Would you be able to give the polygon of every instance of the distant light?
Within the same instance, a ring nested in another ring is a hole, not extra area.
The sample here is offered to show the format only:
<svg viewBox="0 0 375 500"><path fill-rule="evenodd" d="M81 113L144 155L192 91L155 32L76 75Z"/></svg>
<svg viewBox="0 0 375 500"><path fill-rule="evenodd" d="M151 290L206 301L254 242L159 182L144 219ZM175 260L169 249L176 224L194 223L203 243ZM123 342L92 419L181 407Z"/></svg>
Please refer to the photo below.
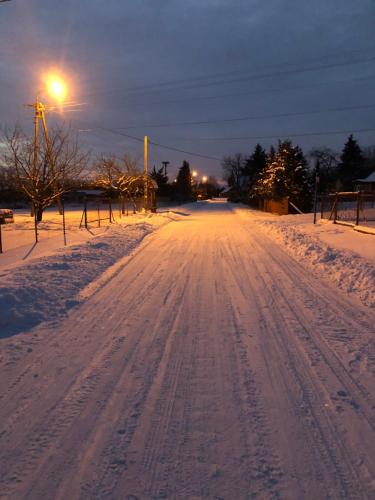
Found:
<svg viewBox="0 0 375 500"><path fill-rule="evenodd" d="M197 177L198 173L198 172L194 170L192 173L193 178L194 177Z"/></svg>
<svg viewBox="0 0 375 500"><path fill-rule="evenodd" d="M204 183L207 182L208 178L207 176L203 176L202 178L202 182Z"/></svg>

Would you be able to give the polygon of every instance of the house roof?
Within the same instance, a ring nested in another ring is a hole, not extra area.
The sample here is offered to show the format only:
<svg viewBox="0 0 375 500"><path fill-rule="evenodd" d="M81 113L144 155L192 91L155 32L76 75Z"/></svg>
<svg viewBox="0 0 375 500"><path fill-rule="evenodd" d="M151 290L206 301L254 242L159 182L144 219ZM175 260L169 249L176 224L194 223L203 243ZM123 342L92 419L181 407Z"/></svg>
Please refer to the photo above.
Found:
<svg viewBox="0 0 375 500"><path fill-rule="evenodd" d="M366 178L362 179L358 179L358 182L368 183L372 183L375 182L375 171L374 171Z"/></svg>

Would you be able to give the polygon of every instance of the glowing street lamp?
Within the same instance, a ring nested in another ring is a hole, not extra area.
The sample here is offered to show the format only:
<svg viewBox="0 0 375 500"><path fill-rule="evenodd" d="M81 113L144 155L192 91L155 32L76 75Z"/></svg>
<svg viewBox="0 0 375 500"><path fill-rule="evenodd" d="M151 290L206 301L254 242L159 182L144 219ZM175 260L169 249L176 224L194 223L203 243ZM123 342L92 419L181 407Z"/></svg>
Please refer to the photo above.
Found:
<svg viewBox="0 0 375 500"><path fill-rule="evenodd" d="M49 94L56 99L60 103L65 100L67 93L67 86L64 80L62 80L59 76L52 74L47 76L47 89Z"/></svg>
<svg viewBox="0 0 375 500"><path fill-rule="evenodd" d="M192 173L192 177L194 177L194 178L198 176L198 173L195 169Z"/></svg>
<svg viewBox="0 0 375 500"><path fill-rule="evenodd" d="M39 120L42 121L43 130L47 148L47 156L50 161L50 165L53 173L53 163L50 158L51 154L49 140L47 125L45 117L45 113L49 108L44 105L39 99L39 94L45 93L45 90L61 104L64 100L67 94L67 87L65 82L61 78L54 74L49 74L46 78L46 88L43 92L38 92L36 98L35 103L26 106L31 107L35 110L34 119L34 156L33 160L34 164L34 170L37 170L38 147L39 133ZM61 202L58 198L58 203L60 207L60 212L62 211Z"/></svg>
<svg viewBox="0 0 375 500"><path fill-rule="evenodd" d="M205 183L207 182L208 178L207 176L203 176L202 178L202 182Z"/></svg>
<svg viewBox="0 0 375 500"><path fill-rule="evenodd" d="M47 91L50 96L57 100L59 104L62 104L67 94L67 86L64 80L60 77L55 74L48 74L46 78L46 88L43 92L38 92L35 103L27 106L34 108L35 112L35 135L34 139L35 143L35 152L37 148L39 132L39 120L43 121L42 122L45 139L48 146L48 133L47 126L45 118L45 111L48 111L49 108L44 105L39 99L39 94L43 94ZM35 160L36 162L36 155Z"/></svg>

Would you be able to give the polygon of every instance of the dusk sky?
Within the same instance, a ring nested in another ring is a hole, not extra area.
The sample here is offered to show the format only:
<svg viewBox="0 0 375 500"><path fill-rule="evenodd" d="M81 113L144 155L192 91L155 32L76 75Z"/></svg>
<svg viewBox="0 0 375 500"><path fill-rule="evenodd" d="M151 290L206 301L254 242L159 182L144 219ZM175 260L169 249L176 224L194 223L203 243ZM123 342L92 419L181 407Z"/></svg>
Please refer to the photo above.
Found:
<svg viewBox="0 0 375 500"><path fill-rule="evenodd" d="M279 139L290 138L307 152L313 147L328 146L339 151L351 131L363 147L375 144L375 2L371 0L317 0L311 1L265 0L177 0L120 2L116 0L13 0L0 4L0 43L1 126L12 128L17 121L27 133L32 131L32 111L23 105L34 101L38 91L43 89L43 77L51 68L66 76L69 82L69 102L85 103L74 111L62 115L48 114L49 123L63 120L79 131L81 143L96 155L101 153L121 156L126 153L141 157L143 144L125 135L141 139L146 133L152 142L209 157L203 158L150 145L150 165L160 166L161 161L171 161L171 178L185 159L202 174L222 175L220 161L223 156L239 152L249 155L257 141L267 148Z"/></svg>

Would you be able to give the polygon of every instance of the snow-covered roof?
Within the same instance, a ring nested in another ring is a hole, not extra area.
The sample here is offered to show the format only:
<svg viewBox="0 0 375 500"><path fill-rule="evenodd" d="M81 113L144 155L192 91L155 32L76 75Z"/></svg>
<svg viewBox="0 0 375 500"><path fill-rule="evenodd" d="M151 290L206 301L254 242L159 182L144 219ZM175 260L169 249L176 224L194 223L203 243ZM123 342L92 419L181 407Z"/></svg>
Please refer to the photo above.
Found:
<svg viewBox="0 0 375 500"><path fill-rule="evenodd" d="M375 182L375 171L373 172L366 178L362 179L358 179L357 181L359 182L370 183Z"/></svg>

